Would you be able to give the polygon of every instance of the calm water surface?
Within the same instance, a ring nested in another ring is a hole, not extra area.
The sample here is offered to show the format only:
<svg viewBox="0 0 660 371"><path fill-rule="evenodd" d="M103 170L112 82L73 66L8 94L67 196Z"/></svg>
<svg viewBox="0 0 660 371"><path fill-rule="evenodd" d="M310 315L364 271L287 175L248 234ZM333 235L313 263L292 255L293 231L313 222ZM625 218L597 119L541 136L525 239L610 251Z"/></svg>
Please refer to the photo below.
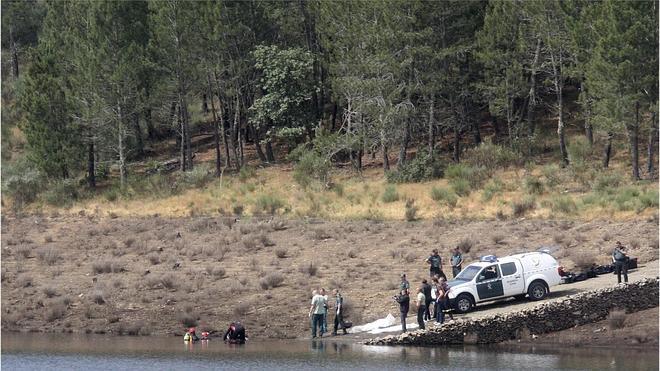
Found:
<svg viewBox="0 0 660 371"><path fill-rule="evenodd" d="M325 369L394 370L408 369L421 370L457 369L486 370L573 370L577 369L602 370L658 370L658 354L656 350L642 351L607 349L557 349L522 347L505 348L468 346L464 347L383 347L365 346L344 341L335 341L330 338L316 341L255 341L243 346L229 346L216 339L188 346L179 337L120 337L80 335L2 333L2 369L43 370L121 370L136 369L145 370L222 369L245 370L321 370Z"/></svg>

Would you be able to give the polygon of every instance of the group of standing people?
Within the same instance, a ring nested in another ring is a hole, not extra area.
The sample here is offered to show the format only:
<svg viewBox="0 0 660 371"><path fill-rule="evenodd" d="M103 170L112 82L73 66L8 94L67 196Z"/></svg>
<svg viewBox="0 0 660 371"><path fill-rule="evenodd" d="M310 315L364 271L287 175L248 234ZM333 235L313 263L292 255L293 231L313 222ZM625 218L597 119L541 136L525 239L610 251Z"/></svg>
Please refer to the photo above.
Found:
<svg viewBox="0 0 660 371"><path fill-rule="evenodd" d="M450 289L447 283L447 278L442 269L442 259L437 249L434 249L431 254L424 262L430 264L430 270L431 284L429 284L427 279L423 279L421 284L416 291L415 304L417 308L417 321L420 329L425 329L425 321L429 321L433 319L439 324L444 323L445 317L445 311L450 310L448 294ZM410 309L410 286L405 273L401 275L401 282L399 286L399 294L394 296L394 299L399 305L400 310L402 331L406 333L406 321L407 315ZM455 277L460 273L463 260L460 249L456 247L451 257L451 264L453 277ZM449 316L453 320L452 312L448 312ZM431 314L431 307L433 304L433 314Z"/></svg>
<svg viewBox="0 0 660 371"><path fill-rule="evenodd" d="M317 338L317 328L318 330L319 337L328 332L327 327L327 319L328 309L330 308L329 299L324 288L320 288L319 290L312 290L312 299L309 314L310 319L311 317L312 338ZM347 333L343 318L343 298L338 289L334 289L333 292L335 303L334 311L335 311L334 325L332 335L335 336L340 327L345 335Z"/></svg>

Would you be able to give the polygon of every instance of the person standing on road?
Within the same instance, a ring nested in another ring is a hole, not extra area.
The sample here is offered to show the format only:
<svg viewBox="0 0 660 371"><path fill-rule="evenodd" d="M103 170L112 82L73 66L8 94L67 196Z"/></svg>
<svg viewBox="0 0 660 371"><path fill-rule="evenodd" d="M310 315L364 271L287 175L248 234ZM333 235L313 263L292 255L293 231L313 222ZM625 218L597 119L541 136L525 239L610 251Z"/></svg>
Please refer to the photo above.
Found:
<svg viewBox="0 0 660 371"><path fill-rule="evenodd" d="M337 335L337 331L340 326L344 334L347 334L347 331L344 325L343 318L343 298L340 293L338 289L333 289L333 293L335 296L335 311L334 326L332 335L335 336Z"/></svg>
<svg viewBox="0 0 660 371"><path fill-rule="evenodd" d="M316 338L317 332L317 327L319 328L321 338L323 334L323 329L322 325L323 317L324 305L326 304L323 296L318 294L317 289L312 291L313 296L309 312L309 317L311 318L312 334L312 338Z"/></svg>
<svg viewBox="0 0 660 371"><path fill-rule="evenodd" d="M327 323L328 303L328 297L324 288L321 288L319 294L324 297L323 315L322 330L322 334L328 332L327 327Z"/></svg>
<svg viewBox="0 0 660 371"><path fill-rule="evenodd" d="M430 306L432 299L432 286L428 284L428 280L424 279L422 281L422 292L424 293L425 297L425 305L424 320L427 321L431 319L430 310Z"/></svg>
<svg viewBox="0 0 660 371"><path fill-rule="evenodd" d="M439 275L441 277L446 277L441 268L442 264L442 259L439 254L437 249L433 249L431 255L424 261L430 264L430 277L433 278L435 274Z"/></svg>
<svg viewBox="0 0 660 371"><path fill-rule="evenodd" d="M618 283L621 283L621 273L623 272L625 282L628 283L628 259L629 259L625 253L626 247L622 245L621 241L617 241L614 249L612 253L612 260L614 264L615 271L617 275Z"/></svg>
<svg viewBox="0 0 660 371"><path fill-rule="evenodd" d="M408 279L407 281L406 274L404 273L400 275L401 279L401 283L400 281L399 291L404 290L406 290L407 294L409 291L410 285Z"/></svg>
<svg viewBox="0 0 660 371"><path fill-rule="evenodd" d="M395 296L394 300L398 302L400 310L402 332L406 332L406 318L409 310L409 306L410 300L407 289L400 290L400 294Z"/></svg>
<svg viewBox="0 0 660 371"><path fill-rule="evenodd" d="M451 258L452 273L454 278L460 273L463 260L462 255L458 246L454 249L454 250L453 254Z"/></svg>
<svg viewBox="0 0 660 371"><path fill-rule="evenodd" d="M425 329L424 319L423 319L426 309L426 299L422 286L417 289L416 303L417 309L417 322L419 326L420 329Z"/></svg>

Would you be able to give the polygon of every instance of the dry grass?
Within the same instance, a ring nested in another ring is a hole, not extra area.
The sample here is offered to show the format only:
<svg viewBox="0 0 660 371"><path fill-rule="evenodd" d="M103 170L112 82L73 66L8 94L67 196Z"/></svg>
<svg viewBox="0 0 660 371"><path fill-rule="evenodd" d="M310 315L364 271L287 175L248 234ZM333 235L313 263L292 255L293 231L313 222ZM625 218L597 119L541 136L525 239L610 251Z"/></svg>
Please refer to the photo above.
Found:
<svg viewBox="0 0 660 371"><path fill-rule="evenodd" d="M47 248L43 248L38 250L37 253L38 260L45 263L48 265L54 265L61 257L61 256L58 250L54 248L51 247Z"/></svg>
<svg viewBox="0 0 660 371"><path fill-rule="evenodd" d="M48 287L44 287L42 291L47 298L53 298L53 297L57 296L57 291L54 287L50 286L46 286Z"/></svg>
<svg viewBox="0 0 660 371"><path fill-rule="evenodd" d="M274 288L279 286L284 282L284 278L283 275L277 272L272 272L263 277L259 280L259 284L261 288L265 290L267 289Z"/></svg>
<svg viewBox="0 0 660 371"><path fill-rule="evenodd" d="M316 276L318 272L318 266L313 262L309 262L311 263L304 264L299 267L299 271L311 277L312 276Z"/></svg>
<svg viewBox="0 0 660 371"><path fill-rule="evenodd" d="M244 302L242 302L237 304L234 308L233 313L237 316L241 317L244 316L250 311L251 307L250 303Z"/></svg>
<svg viewBox="0 0 660 371"><path fill-rule="evenodd" d="M608 324L611 330L620 329L625 327L625 323L627 316L626 312L622 310L612 310L609 314L607 320L608 318Z"/></svg>
<svg viewBox="0 0 660 371"><path fill-rule="evenodd" d="M68 306L61 302L56 302L47 308L45 314L44 319L48 322L52 322L62 318L65 314Z"/></svg>
<svg viewBox="0 0 660 371"><path fill-rule="evenodd" d="M92 271L94 274L111 273L117 273L125 271L124 263L118 260L109 260L99 261L92 264Z"/></svg>

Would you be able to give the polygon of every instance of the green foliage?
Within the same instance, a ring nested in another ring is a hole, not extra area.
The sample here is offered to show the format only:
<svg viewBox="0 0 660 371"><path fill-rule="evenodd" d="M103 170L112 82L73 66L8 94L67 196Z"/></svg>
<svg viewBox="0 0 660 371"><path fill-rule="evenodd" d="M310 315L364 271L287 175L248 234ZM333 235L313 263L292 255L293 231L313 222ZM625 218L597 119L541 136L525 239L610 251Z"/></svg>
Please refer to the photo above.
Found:
<svg viewBox="0 0 660 371"><path fill-rule="evenodd" d="M493 178L485 185L483 191L482 196L482 200L485 202L491 201L494 196L502 191L505 186L499 178Z"/></svg>
<svg viewBox="0 0 660 371"><path fill-rule="evenodd" d="M527 176L524 181L524 183L525 191L529 194L536 195L540 195L544 193L545 189L543 182L538 177L532 176Z"/></svg>
<svg viewBox="0 0 660 371"><path fill-rule="evenodd" d="M622 175L614 172L606 172L597 176L592 185L592 189L596 192L601 192L610 193L614 192L614 189L620 186L623 181Z"/></svg>
<svg viewBox="0 0 660 371"><path fill-rule="evenodd" d="M583 164L587 162L592 152L592 148L585 136L577 136L572 138L567 148L569 156L570 162L574 164Z"/></svg>
<svg viewBox="0 0 660 371"><path fill-rule="evenodd" d="M390 203L395 202L399 200L399 195L397 192L396 187L392 185L387 185L381 197L381 200L385 203Z"/></svg>
<svg viewBox="0 0 660 371"><path fill-rule="evenodd" d="M555 196L550 200L551 204L551 210L554 212L558 212L566 214L574 214L578 209L576 204L572 197L565 195L558 195L560 196Z"/></svg>
<svg viewBox="0 0 660 371"><path fill-rule="evenodd" d="M469 181L466 179L454 179L450 181L450 183L455 194L461 197L467 196L469 195L471 191L471 187Z"/></svg>
<svg viewBox="0 0 660 371"><path fill-rule="evenodd" d="M557 164L553 164L543 166L542 171L543 176L545 179L545 184L551 189L555 187L563 182L562 170Z"/></svg>
<svg viewBox="0 0 660 371"><path fill-rule="evenodd" d="M324 158L315 150L308 150L302 146L297 148L294 155L298 158L294 168L293 176L295 181L305 188L311 185L314 180L318 181L324 187L328 185L329 181L331 166L330 162Z"/></svg>
<svg viewBox="0 0 660 371"><path fill-rule="evenodd" d="M277 213L279 209L284 209L286 205L285 202L276 196L271 194L264 195L260 195L256 200L254 205L256 212L264 212L273 215Z"/></svg>
<svg viewBox="0 0 660 371"><path fill-rule="evenodd" d="M256 175L256 171L253 167L247 166L243 166L239 171L238 175L239 179L241 182L245 182L249 180L254 178Z"/></svg>
<svg viewBox="0 0 660 371"><path fill-rule="evenodd" d="M536 199L532 196L527 196L522 199L513 201L511 205L512 207L512 212L514 217L521 217L536 207Z"/></svg>
<svg viewBox="0 0 660 371"><path fill-rule="evenodd" d="M180 181L185 185L191 187L199 188L203 188L207 183L213 179L213 174L214 170L212 170L210 165L206 164L201 164L193 168L194 169L190 171L180 173L179 176Z"/></svg>
<svg viewBox="0 0 660 371"><path fill-rule="evenodd" d="M455 184L458 181L465 181L470 189L478 189L488 177L488 172L482 167L474 167L463 164L450 164L445 171L445 177L449 180L451 184Z"/></svg>
<svg viewBox="0 0 660 371"><path fill-rule="evenodd" d="M451 190L446 188L440 187L433 187L431 190L431 198L435 201L439 203L443 203L452 208L456 206L458 198L457 198L455 193Z"/></svg>
<svg viewBox="0 0 660 371"><path fill-rule="evenodd" d="M18 161L8 166L5 164L2 169L3 173L2 178L2 193L12 198L12 207L17 210L21 209L26 205L34 201L39 193L43 188L43 184L44 180L40 172L29 163L25 161Z"/></svg>
<svg viewBox="0 0 660 371"><path fill-rule="evenodd" d="M465 161L473 167L484 168L491 171L500 168L504 168L516 164L519 160L519 155L512 151L509 147L505 147L500 145L494 144L490 141L484 141L478 146L468 149L465 154Z"/></svg>
<svg viewBox="0 0 660 371"><path fill-rule="evenodd" d="M47 186L47 190L43 194L43 198L46 203L55 206L66 206L79 199L80 195L77 185L75 181L76 180L68 179L52 182Z"/></svg>
<svg viewBox="0 0 660 371"><path fill-rule="evenodd" d="M421 150L416 157L400 166L394 171L387 172L386 176L389 182L396 183L406 183L426 181L442 177L443 174L441 161L439 160L439 156L430 156L428 152L429 151Z"/></svg>

